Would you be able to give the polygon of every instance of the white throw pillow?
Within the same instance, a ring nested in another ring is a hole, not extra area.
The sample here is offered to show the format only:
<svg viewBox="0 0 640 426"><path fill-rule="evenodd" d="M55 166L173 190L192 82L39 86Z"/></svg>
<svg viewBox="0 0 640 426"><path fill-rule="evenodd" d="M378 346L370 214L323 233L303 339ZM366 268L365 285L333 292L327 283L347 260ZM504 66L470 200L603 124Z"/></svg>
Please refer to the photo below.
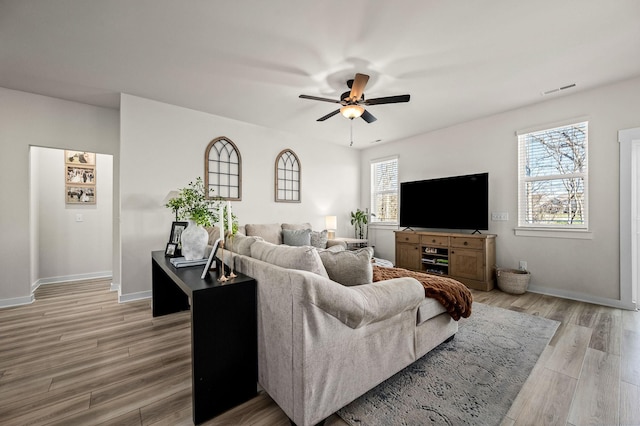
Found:
<svg viewBox="0 0 640 426"><path fill-rule="evenodd" d="M318 253L314 247L306 246L302 246L298 247L282 245L276 245L263 241L256 241L251 246L250 251L253 258L285 268L303 270L315 273L324 277L328 278L328 274Z"/></svg>
<svg viewBox="0 0 640 426"><path fill-rule="evenodd" d="M264 241L261 237L252 236L251 238L241 234L236 234L230 238L228 237L225 242L225 248L238 254L247 256L251 255L250 249L251 245L257 241Z"/></svg>
<svg viewBox="0 0 640 426"><path fill-rule="evenodd" d="M327 249L328 233L327 229L322 231L311 231L310 242L311 245L317 248L323 249Z"/></svg>

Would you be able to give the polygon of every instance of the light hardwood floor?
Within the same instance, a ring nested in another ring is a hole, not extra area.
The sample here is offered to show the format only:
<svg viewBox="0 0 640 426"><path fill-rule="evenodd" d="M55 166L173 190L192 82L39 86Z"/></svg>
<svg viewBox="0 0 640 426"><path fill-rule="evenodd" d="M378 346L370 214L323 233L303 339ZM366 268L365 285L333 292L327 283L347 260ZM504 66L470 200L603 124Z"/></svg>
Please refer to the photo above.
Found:
<svg viewBox="0 0 640 426"><path fill-rule="evenodd" d="M0 425L191 425L190 325L188 312L152 318L149 300L118 305L116 295L104 280L41 286L36 293L36 300L32 305L0 309ZM495 290L491 292L472 292L478 302L562 321L561 326L543 353L504 421L504 425L535 425L548 424L571 425L640 425L640 313L627 311L529 293L521 296L509 295ZM271 399L263 393L252 400L210 421L205 425L288 425L288 419ZM346 424L333 415L326 424L335 426Z"/></svg>

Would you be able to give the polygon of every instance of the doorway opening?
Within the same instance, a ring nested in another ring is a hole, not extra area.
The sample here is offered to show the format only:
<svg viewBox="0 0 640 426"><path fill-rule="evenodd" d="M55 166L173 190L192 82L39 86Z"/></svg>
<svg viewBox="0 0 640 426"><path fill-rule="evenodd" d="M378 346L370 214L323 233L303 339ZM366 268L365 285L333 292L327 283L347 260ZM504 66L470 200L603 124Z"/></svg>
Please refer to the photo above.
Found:
<svg viewBox="0 0 640 426"><path fill-rule="evenodd" d="M623 307L630 309L637 309L640 280L640 154L640 127L618 131L618 138L620 145L620 300Z"/></svg>
<svg viewBox="0 0 640 426"><path fill-rule="evenodd" d="M92 185L84 176L81 181L75 182L77 176L71 176L75 170L69 170L65 161L65 150L61 149L31 146L29 158L30 166L30 261L31 289L32 295L39 286L45 284L94 279L107 279L112 276L113 246L113 155L95 154L95 168L84 167L95 174L91 177ZM77 199L73 197L75 188L91 188L91 191L83 191ZM88 198L87 194L92 195L93 199Z"/></svg>

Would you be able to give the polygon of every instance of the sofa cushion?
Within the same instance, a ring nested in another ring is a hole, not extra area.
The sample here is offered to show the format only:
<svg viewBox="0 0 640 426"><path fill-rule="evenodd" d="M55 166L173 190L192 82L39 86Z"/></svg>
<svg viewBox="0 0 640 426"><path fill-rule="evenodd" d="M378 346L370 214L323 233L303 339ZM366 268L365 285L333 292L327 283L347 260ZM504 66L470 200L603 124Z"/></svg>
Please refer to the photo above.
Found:
<svg viewBox="0 0 640 426"><path fill-rule="evenodd" d="M329 278L328 274L318 253L314 247L306 246L302 246L298 247L282 245L277 245L264 241L256 241L250 246L251 257L278 266L285 268L303 270L315 273L324 277Z"/></svg>
<svg viewBox="0 0 640 426"><path fill-rule="evenodd" d="M344 285L350 286L357 285L368 284L373 282L373 269L371 261L373 253L373 248L369 247L365 247L354 251L342 251L336 252L328 250L320 251L319 255L330 279Z"/></svg>
<svg viewBox="0 0 640 426"><path fill-rule="evenodd" d="M324 249L319 249L318 247L318 252L320 253L324 251L339 252L344 251L347 249L342 245L334 245L332 246L328 246L328 247Z"/></svg>
<svg viewBox="0 0 640 426"><path fill-rule="evenodd" d="M433 298L425 297L424 301L419 305L417 315L417 326L436 316L443 313L447 312L446 308L439 302Z"/></svg>
<svg viewBox="0 0 640 426"><path fill-rule="evenodd" d="M216 226L213 226L209 227L205 227L208 233L208 245L213 245L213 244L220 236L220 231L218 227Z"/></svg>
<svg viewBox="0 0 640 426"><path fill-rule="evenodd" d="M308 229L312 229L312 227L310 223L291 224L287 223L283 223L281 226L281 229L284 230L286 229L291 230Z"/></svg>
<svg viewBox="0 0 640 426"><path fill-rule="evenodd" d="M307 246L311 245L311 229L299 229L295 230L289 229L282 229L282 233L283 243L290 246Z"/></svg>
<svg viewBox="0 0 640 426"><path fill-rule="evenodd" d="M275 244L282 244L282 226L278 223L273 224L246 224L245 226L246 236L258 236L262 238L266 241Z"/></svg>
<svg viewBox="0 0 640 426"><path fill-rule="evenodd" d="M322 231L311 231L310 240L311 245L317 248L323 249L327 248L328 233L327 229Z"/></svg>
<svg viewBox="0 0 640 426"><path fill-rule="evenodd" d="M250 248L253 243L257 241L263 241L261 237L253 236L249 237L241 234L236 234L231 238L227 238L225 244L225 248L238 254L247 256L251 256Z"/></svg>

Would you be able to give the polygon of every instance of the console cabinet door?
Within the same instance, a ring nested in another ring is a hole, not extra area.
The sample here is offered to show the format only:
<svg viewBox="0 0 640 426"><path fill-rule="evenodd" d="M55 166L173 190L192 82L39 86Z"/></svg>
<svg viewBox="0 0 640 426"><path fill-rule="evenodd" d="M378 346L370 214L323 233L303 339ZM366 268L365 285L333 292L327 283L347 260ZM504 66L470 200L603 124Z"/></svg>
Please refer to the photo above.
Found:
<svg viewBox="0 0 640 426"><path fill-rule="evenodd" d="M420 248L418 244L406 243L401 243L396 245L397 252L396 255L396 267L414 270L420 270L421 258Z"/></svg>
<svg viewBox="0 0 640 426"><path fill-rule="evenodd" d="M450 266L450 275L458 277L481 281L484 281L485 277L484 251L478 250L471 250L455 248L450 251L449 268Z"/></svg>

